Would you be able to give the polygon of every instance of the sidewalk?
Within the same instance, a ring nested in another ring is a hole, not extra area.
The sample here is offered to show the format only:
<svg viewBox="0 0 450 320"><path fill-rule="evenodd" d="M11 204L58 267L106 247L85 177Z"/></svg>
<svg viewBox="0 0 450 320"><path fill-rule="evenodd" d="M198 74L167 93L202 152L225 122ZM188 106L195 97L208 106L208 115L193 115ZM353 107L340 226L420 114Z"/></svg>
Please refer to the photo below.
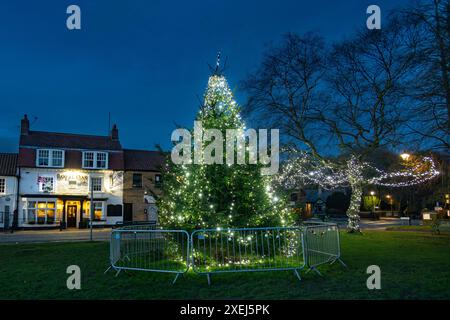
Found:
<svg viewBox="0 0 450 320"><path fill-rule="evenodd" d="M57 230L20 230L13 233L9 231L6 232L0 231L0 244L9 243L28 243L51 242L60 242L83 241L89 241L90 237L90 229L74 229L72 230L65 230L61 231ZM111 232L111 228L107 228L103 229L93 229L93 241L109 241Z"/></svg>
<svg viewBox="0 0 450 320"><path fill-rule="evenodd" d="M54 242L90 241L90 229L72 229L63 231L55 230L20 230L13 233L0 231L0 244L11 243L29 243ZM379 220L362 219L360 224L362 231L369 230L384 231L388 227L404 225L404 222L397 218L383 218ZM107 228L103 229L93 229L93 241L110 241L111 228ZM347 220L343 218L341 219L334 219L329 222L336 222L342 230L346 228ZM411 225L420 225L421 221L419 220L411 220Z"/></svg>

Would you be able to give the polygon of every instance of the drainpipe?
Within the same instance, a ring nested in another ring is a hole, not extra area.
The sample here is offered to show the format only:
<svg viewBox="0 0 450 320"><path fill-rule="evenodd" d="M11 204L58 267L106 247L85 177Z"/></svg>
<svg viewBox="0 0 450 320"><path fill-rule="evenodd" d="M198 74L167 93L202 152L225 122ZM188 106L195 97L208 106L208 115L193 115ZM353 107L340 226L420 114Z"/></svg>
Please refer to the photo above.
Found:
<svg viewBox="0 0 450 320"><path fill-rule="evenodd" d="M18 227L19 211L18 213L19 205L19 199L20 181L21 173L21 169L19 166L19 171L17 177L16 196L16 207L14 211L13 212L13 222L11 228L11 233L13 233L15 229L18 229Z"/></svg>

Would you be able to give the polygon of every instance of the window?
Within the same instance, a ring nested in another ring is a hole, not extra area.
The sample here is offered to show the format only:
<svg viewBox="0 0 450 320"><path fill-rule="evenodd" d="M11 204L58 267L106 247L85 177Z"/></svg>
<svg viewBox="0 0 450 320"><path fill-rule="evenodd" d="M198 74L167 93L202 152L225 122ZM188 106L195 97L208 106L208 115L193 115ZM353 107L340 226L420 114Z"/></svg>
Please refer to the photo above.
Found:
<svg viewBox="0 0 450 320"><path fill-rule="evenodd" d="M142 174L138 173L133 173L133 179L132 184L133 182L133 188L142 188Z"/></svg>
<svg viewBox="0 0 450 320"><path fill-rule="evenodd" d="M49 150L38 150L38 166L49 166Z"/></svg>
<svg viewBox="0 0 450 320"><path fill-rule="evenodd" d="M106 168L106 153L97 153L96 156L96 167L99 168Z"/></svg>
<svg viewBox="0 0 450 320"><path fill-rule="evenodd" d="M42 149L38 149L37 152L37 159L36 163L38 167L64 167L64 151L62 150Z"/></svg>
<svg viewBox="0 0 450 320"><path fill-rule="evenodd" d="M86 168L93 168L94 166L94 152L84 152L83 155L83 167Z"/></svg>
<svg viewBox="0 0 450 320"><path fill-rule="evenodd" d="M63 151L61 150L52 150L52 166L55 167L63 167Z"/></svg>
<svg viewBox="0 0 450 320"><path fill-rule="evenodd" d="M83 168L96 169L105 169L108 167L107 154L106 152L98 152L86 151L84 152L83 153Z"/></svg>
<svg viewBox="0 0 450 320"><path fill-rule="evenodd" d="M54 201L28 201L26 205L26 215L26 219L27 223L32 224L54 224L56 221L55 217L56 205Z"/></svg>
<svg viewBox="0 0 450 320"><path fill-rule="evenodd" d="M6 190L6 182L5 178L0 178L0 194L5 194Z"/></svg>
<svg viewBox="0 0 450 320"><path fill-rule="evenodd" d="M100 177L93 177L92 179L91 177L92 189L94 191L101 192L102 190L102 178Z"/></svg>
<svg viewBox="0 0 450 320"><path fill-rule="evenodd" d="M38 182L39 192L50 193L54 191L54 178L50 176L38 176Z"/></svg>
<svg viewBox="0 0 450 320"><path fill-rule="evenodd" d="M158 174L155 174L155 186L160 187L162 184L162 175Z"/></svg>
<svg viewBox="0 0 450 320"><path fill-rule="evenodd" d="M97 220L97 221L102 220L103 220L103 202L94 201L93 203L94 209L94 221ZM86 208L85 212L86 218L90 219L90 201L87 201L86 204Z"/></svg>
<svg viewBox="0 0 450 320"><path fill-rule="evenodd" d="M122 205L115 205L109 204L107 207L107 216L112 216L121 217L122 215Z"/></svg>

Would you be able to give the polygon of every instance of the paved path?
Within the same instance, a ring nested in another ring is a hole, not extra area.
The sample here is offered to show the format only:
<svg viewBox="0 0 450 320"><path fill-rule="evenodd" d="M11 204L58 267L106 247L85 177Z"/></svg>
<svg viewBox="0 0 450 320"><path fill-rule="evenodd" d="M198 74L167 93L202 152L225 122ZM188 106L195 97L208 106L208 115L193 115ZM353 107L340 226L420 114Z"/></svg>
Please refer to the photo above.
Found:
<svg viewBox="0 0 450 320"><path fill-rule="evenodd" d="M21 230L13 233L0 231L0 243L19 243L60 242L83 241L88 241L89 239L90 231L86 229L74 229L72 230L66 230L62 231L56 230L31 230L27 231ZM395 226L399 226L403 224L400 219L390 218L392 219L386 218L388 219L374 220L363 219L361 222L361 226L362 230L377 230L381 231L386 229L388 227ZM93 240L98 241L109 241L110 237L111 229L107 228L103 229L93 229ZM345 229L346 225L346 219L339 219L332 222L337 222L342 229ZM418 225L422 222L419 220L412 220L412 225Z"/></svg>
<svg viewBox="0 0 450 320"><path fill-rule="evenodd" d="M406 225L406 222L401 220L397 218L383 218L379 220L362 219L360 223L360 228L361 226L362 231L367 230L373 230L382 231L386 230L386 228L390 227ZM338 220L332 220L329 222L333 222L338 223L340 228L346 228L347 223L346 219L340 219ZM411 225L421 225L422 221L420 220L411 220Z"/></svg>
<svg viewBox="0 0 450 320"><path fill-rule="evenodd" d="M90 237L90 231L85 229L80 230L76 229L72 230L65 230L61 231L57 230L30 230L28 231L20 230L13 233L7 232L0 232L0 243L9 243L52 242L60 242L83 241L89 241ZM103 229L93 229L93 241L109 241L110 237L111 229L107 228Z"/></svg>

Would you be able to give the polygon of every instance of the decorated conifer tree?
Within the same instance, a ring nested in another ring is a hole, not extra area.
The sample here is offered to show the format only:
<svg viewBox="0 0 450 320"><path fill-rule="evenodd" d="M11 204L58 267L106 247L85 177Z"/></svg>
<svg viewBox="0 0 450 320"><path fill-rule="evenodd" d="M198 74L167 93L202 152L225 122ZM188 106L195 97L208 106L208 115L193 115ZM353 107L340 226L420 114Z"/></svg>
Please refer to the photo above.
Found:
<svg viewBox="0 0 450 320"><path fill-rule="evenodd" d="M169 155L163 175L163 195L158 202L160 223L165 227L180 228L191 230L197 228L217 228L271 226L281 226L289 223L288 212L283 197L275 195L275 191L270 186L271 177L262 175L260 164L226 164L227 153L224 147L223 158L223 164L206 164L200 161L189 164L175 164ZM234 129L245 130L245 125L239 114L239 108L224 76L216 70L210 77L204 97L204 103L196 117L196 124L201 120L202 128L195 130L190 130L194 142L194 135L200 133L204 140L209 140L205 135L205 129L217 129L226 138L226 129ZM199 146L192 142L192 152L198 152L201 156L210 155L217 157L211 149L213 140L210 136L210 143L204 142ZM246 144L245 149L246 159L249 155L250 149ZM239 145L233 143L235 154Z"/></svg>

